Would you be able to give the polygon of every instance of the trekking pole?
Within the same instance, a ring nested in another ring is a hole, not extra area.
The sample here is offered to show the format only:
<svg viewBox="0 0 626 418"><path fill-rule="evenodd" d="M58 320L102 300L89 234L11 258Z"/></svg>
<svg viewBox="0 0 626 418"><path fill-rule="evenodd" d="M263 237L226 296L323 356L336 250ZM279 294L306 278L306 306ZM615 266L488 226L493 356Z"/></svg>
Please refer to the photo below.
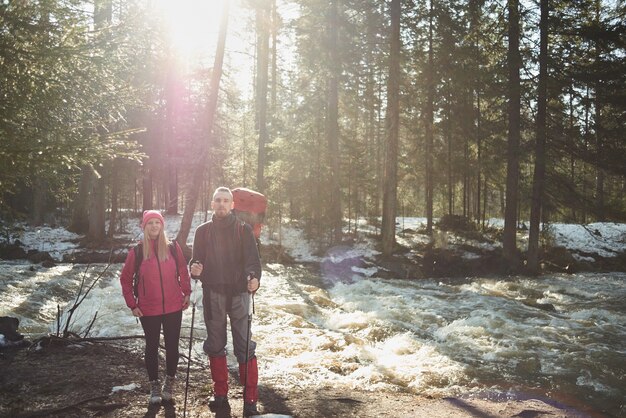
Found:
<svg viewBox="0 0 626 418"><path fill-rule="evenodd" d="M250 341L251 335L251 331L252 315L254 311L254 292L249 293L248 306L247 312L248 312L247 332L246 341L245 364L244 386L243 391L243 417L245 418L245 404L247 391L248 379L249 348ZM251 274L248 280L251 280L252 276Z"/></svg>
<svg viewBox="0 0 626 418"><path fill-rule="evenodd" d="M195 314L196 304L195 299L192 303L192 313L190 331L189 343L188 358L188 362L186 375L185 390L184 404L183 413L183 418L187 417L186 416L186 410L188 394L188 390L190 371L191 358L192 350L193 338L193 334ZM194 279L193 293L197 292L196 291L197 280Z"/></svg>

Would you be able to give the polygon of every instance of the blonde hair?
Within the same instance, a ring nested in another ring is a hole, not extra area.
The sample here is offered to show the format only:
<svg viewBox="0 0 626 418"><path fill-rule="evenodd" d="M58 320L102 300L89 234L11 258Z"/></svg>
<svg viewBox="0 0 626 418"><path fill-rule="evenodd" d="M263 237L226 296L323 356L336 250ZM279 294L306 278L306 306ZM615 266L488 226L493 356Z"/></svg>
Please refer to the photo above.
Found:
<svg viewBox="0 0 626 418"><path fill-rule="evenodd" d="M170 242L166 236L163 227L160 231L155 243L158 250L158 259L161 261L166 261L169 257L169 246ZM150 258L152 254L150 246L148 242L148 235L144 229L144 236L142 249L143 253L143 260Z"/></svg>

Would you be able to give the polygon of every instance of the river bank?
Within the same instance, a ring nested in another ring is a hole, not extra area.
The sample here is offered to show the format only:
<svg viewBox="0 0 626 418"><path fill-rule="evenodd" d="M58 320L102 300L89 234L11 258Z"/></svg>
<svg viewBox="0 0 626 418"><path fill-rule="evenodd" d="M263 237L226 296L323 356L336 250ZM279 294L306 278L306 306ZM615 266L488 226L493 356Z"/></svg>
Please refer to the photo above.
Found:
<svg viewBox="0 0 626 418"><path fill-rule="evenodd" d="M16 418L45 416L50 417L77 417L94 416L122 418L137 417L166 417L183 416L186 362L180 361L178 391L175 397L176 405L164 405L158 408L147 408L148 386L141 356L136 350L126 349L113 342L105 343L86 342L70 344L51 343L38 349L0 351L0 366L3 372L0 376L0 416ZM547 399L526 394L517 399L491 399L476 397L444 397L440 398L390 391L375 391L338 387L319 387L315 389L277 388L264 384L261 372L260 383L260 412L289 415L296 417L357 417L361 418L398 417L539 417L562 418L606 417L601 412L585 409L585 405L567 404L563 400ZM212 413L206 405L211 393L208 366L194 362L190 372L186 417L241 417L241 389L235 372L231 369L230 384L231 410Z"/></svg>
<svg viewBox="0 0 626 418"><path fill-rule="evenodd" d="M321 241L307 240L305 231L296 223L283 224L279 229L265 228L260 248L263 261L267 263L297 264L304 263L321 269L325 274L343 279L353 277L369 277L409 279L471 277L490 275L528 274L525 264L528 233L523 224L518 233L519 263L513 264L502 256L501 225L494 220L492 225L479 230L460 216L448 216L437 223L432 234L426 234L423 218L399 218L395 252L390 256L383 256L380 250L379 231L374 225L364 224L345 231L343 243L331 246ZM127 252L142 234L137 226L129 224L126 232L100 243L86 242L83 236L70 233L61 227L35 226L18 224L6 230L0 242L0 260L25 260L48 267L61 263L83 264L123 262ZM545 227L540 254L540 273L626 272L626 224L608 223L594 223L589 225L566 224L553 224ZM176 236L180 215L167 217L168 237ZM202 216L194 217L194 226L201 224Z"/></svg>

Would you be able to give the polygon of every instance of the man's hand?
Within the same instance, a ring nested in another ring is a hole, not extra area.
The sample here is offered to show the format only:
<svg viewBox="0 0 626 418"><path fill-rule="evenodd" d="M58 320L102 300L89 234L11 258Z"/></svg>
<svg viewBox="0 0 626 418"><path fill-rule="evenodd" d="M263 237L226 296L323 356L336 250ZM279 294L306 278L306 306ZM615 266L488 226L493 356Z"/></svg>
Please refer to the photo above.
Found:
<svg viewBox="0 0 626 418"><path fill-rule="evenodd" d="M185 310L189 307L190 303L190 295L186 295L184 298L183 305L183 310Z"/></svg>
<svg viewBox="0 0 626 418"><path fill-rule="evenodd" d="M257 291L260 286L260 284L259 279L256 278L250 275L248 278L247 287L247 289L249 293L253 293Z"/></svg>
<svg viewBox="0 0 626 418"><path fill-rule="evenodd" d="M194 261L191 266L190 271L191 275L195 278L193 279L198 279L199 277L202 273L203 269L203 265L198 261Z"/></svg>

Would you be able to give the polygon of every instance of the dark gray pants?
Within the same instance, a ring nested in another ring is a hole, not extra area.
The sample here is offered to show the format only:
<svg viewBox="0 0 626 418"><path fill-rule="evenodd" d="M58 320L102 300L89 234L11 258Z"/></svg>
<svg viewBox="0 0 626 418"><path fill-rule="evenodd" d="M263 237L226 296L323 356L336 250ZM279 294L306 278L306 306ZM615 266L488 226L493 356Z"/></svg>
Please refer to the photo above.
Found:
<svg viewBox="0 0 626 418"><path fill-rule="evenodd" d="M218 357L226 355L227 334L227 315L230 319L231 332L234 350L238 363L245 363L246 357L245 352L248 327L248 311L250 294L246 292L231 297L227 295L205 289L204 288L203 293L204 320L207 331L207 338L203 345L204 352L211 357ZM248 359L254 358L255 353L256 343L251 340L251 335L250 333L249 354ZM231 298L230 309L228 312L227 299Z"/></svg>

